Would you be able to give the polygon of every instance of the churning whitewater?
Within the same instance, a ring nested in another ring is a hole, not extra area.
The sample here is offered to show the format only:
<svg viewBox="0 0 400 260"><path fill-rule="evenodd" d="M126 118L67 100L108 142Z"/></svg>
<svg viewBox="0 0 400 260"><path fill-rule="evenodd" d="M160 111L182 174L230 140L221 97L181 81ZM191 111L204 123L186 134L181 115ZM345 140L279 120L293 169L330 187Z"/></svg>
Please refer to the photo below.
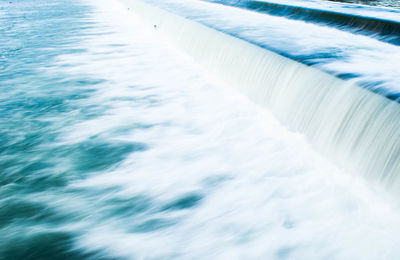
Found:
<svg viewBox="0 0 400 260"><path fill-rule="evenodd" d="M117 1L43 0L26 0L0 3L0 182L0 259L396 259L400 257L399 241L400 221L398 210L378 187L372 187L361 178L342 169L314 151L302 134L291 132L278 122L269 110L258 106L209 73L154 28L136 17Z"/></svg>

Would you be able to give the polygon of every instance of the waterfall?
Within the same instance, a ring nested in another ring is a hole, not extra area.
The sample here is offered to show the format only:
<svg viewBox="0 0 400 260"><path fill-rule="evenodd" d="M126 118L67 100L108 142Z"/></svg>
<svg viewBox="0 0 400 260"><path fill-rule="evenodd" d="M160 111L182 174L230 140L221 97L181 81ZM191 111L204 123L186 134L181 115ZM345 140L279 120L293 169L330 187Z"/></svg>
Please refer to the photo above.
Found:
<svg viewBox="0 0 400 260"><path fill-rule="evenodd" d="M351 173L362 175L371 182L381 184L396 195L400 184L399 176L400 166L400 104L385 97L338 78L242 40L136 0L120 0L135 14L149 22L149 30L156 28L158 32L163 33L171 39L184 51L191 56L199 63L232 87L260 105L270 109L283 124L292 131L302 133L313 146L317 150Z"/></svg>

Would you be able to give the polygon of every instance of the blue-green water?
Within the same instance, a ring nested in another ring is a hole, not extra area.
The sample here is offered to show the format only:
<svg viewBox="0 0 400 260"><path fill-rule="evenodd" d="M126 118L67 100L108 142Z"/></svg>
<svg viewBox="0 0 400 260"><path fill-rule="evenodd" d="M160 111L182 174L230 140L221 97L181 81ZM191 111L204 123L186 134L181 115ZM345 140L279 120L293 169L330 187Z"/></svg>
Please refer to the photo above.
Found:
<svg viewBox="0 0 400 260"><path fill-rule="evenodd" d="M79 190L72 194L66 187L69 182L85 177L92 172L107 169L119 163L130 152L144 149L144 145L127 142L112 142L95 138L72 144L58 144L60 135L63 129L77 122L100 116L102 112L100 106L85 104L85 100L96 91L96 86L105 81L100 77L89 77L84 74L68 75L56 69L55 60L61 55L79 55L87 50L79 48L80 38L88 34L87 30L93 27L93 23L85 20L89 7L70 1L33 1L1 1L0 6L0 157L0 238L0 259L69 259L93 256L91 252L73 251L73 239L80 232L70 232L62 228L66 221L77 221L78 217L63 213L46 203L63 192L67 200L79 195Z"/></svg>
<svg viewBox="0 0 400 260"><path fill-rule="evenodd" d="M46 0L0 1L0 259L316 259L378 259L383 253L387 260L399 256L398 239L400 220L397 210L370 190L363 181L344 173L312 150L299 135L287 131L269 113L232 92L206 73L154 30L152 26L146 26L113 1Z"/></svg>

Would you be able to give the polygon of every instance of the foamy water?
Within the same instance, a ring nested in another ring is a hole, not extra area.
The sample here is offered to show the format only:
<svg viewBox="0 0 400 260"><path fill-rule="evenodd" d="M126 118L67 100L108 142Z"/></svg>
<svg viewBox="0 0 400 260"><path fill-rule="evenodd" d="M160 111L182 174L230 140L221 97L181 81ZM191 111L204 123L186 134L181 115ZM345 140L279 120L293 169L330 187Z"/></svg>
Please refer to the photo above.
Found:
<svg viewBox="0 0 400 260"><path fill-rule="evenodd" d="M301 135L289 132L273 118L269 112L255 105L211 76L154 29L136 18L115 1L43 2L27 25L21 18L38 3L32 1L7 10L11 26L3 30L8 43L19 37L21 49L12 49L2 54L6 61L2 86L2 150L0 154L3 165L0 197L1 223L0 257L10 259L115 259L397 259L400 254L398 247L400 226L399 210L379 191L369 186L361 179L336 167L312 150ZM30 28L32 42L22 41L21 36L10 32L25 32ZM46 13L54 18L41 19ZM46 32L43 28L54 28Z"/></svg>

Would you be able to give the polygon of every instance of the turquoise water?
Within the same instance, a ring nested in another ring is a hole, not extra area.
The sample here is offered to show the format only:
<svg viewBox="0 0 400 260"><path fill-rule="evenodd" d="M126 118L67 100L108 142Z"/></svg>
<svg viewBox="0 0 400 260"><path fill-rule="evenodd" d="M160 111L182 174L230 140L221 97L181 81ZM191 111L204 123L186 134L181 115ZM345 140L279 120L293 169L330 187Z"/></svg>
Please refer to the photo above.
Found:
<svg viewBox="0 0 400 260"><path fill-rule="evenodd" d="M44 0L34 1L25 0L0 3L0 219L0 259L316 259L394 259L400 255L398 247L400 226L399 211L359 179L344 172L313 151L299 134L289 132L277 122L271 114L232 92L177 49L150 26L143 24L113 1Z"/></svg>
<svg viewBox="0 0 400 260"><path fill-rule="evenodd" d="M85 20L88 6L78 5L72 1L2 1L0 5L0 115L0 182L1 186L0 197L0 259L67 259L89 257L91 253L72 251L73 238L80 234L60 229L67 220L71 221L76 217L60 212L45 201L64 192L66 199L73 195L65 188L69 182L85 177L92 172L109 168L118 163L130 152L143 149L142 145L126 142L112 142L94 138L73 144L59 144L60 133L67 127L77 122L100 116L102 112L100 106L85 104L84 100L97 91L95 87L105 81L99 77L91 77L84 74L69 75L58 70L55 61L60 55L79 55L87 50L78 47L80 37L84 37L94 24ZM93 158L98 156L102 158L101 162Z"/></svg>

